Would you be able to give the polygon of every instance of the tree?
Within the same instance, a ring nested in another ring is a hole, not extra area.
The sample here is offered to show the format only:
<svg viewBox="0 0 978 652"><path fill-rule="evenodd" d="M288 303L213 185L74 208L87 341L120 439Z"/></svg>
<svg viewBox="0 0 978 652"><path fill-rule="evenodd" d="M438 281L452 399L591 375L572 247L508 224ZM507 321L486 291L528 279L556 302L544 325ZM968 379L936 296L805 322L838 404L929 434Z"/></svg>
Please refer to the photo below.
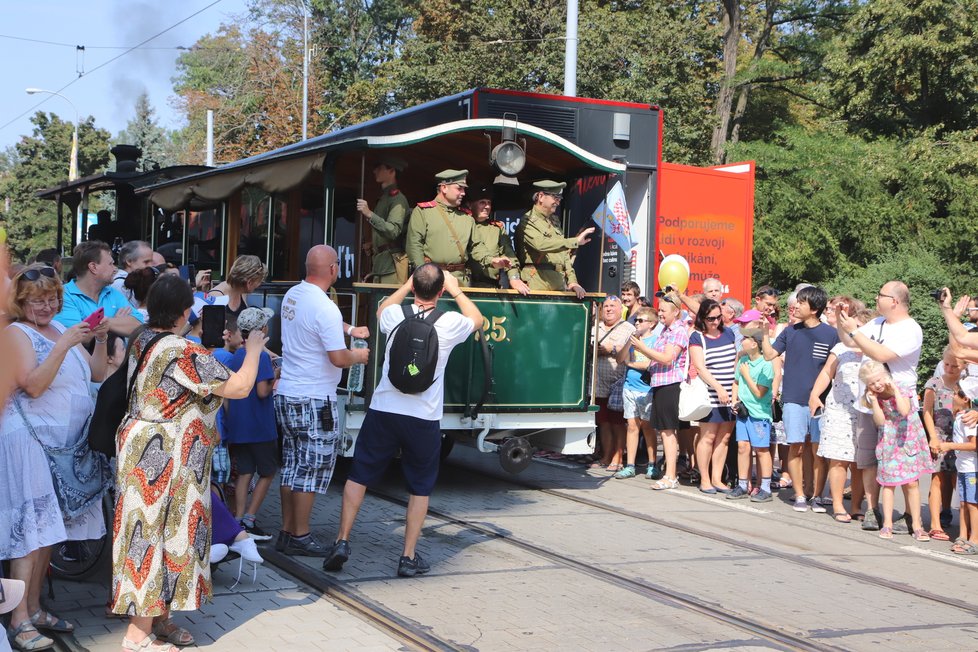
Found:
<svg viewBox="0 0 978 652"><path fill-rule="evenodd" d="M139 170L148 171L175 164L177 160L174 156L172 143L166 131L158 125L155 116L155 112L149 101L148 93L144 92L138 96L135 106L135 115L127 124L124 130L120 132L115 141L117 143L134 145L142 149L142 156L139 163Z"/></svg>
<svg viewBox="0 0 978 652"><path fill-rule="evenodd" d="M56 240L57 213L55 202L35 197L37 191L54 186L67 180L73 125L63 121L56 115L38 111L31 119L34 126L32 136L24 136L16 145L16 159L7 171L0 174L0 218L6 226L9 245L15 259L26 260L43 248L54 247ZM87 117L79 124L79 147L78 156L79 174L83 177L104 171L109 161L109 131L95 127L93 117ZM65 230L66 241L70 241L70 233ZM66 227L70 227L70 221L66 221Z"/></svg>
<svg viewBox="0 0 978 652"><path fill-rule="evenodd" d="M822 91L823 103L833 105L854 131L870 135L909 136L928 128L939 127L939 132L973 129L978 122L978 30L974 21L978 13L978 0L959 0L952 2L941 0L875 0L862 4L828 47L829 55L825 58L826 80Z"/></svg>

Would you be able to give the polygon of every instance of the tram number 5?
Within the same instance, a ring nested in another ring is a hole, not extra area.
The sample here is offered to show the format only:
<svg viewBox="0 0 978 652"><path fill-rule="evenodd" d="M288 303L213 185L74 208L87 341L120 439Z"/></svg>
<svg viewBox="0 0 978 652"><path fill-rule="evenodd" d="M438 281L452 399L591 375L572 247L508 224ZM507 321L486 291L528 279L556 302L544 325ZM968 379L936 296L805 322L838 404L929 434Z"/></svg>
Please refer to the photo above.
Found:
<svg viewBox="0 0 978 652"><path fill-rule="evenodd" d="M482 329L488 339L497 342L503 341L507 339L507 332L503 324L506 321L507 317L492 316L491 321L485 317Z"/></svg>

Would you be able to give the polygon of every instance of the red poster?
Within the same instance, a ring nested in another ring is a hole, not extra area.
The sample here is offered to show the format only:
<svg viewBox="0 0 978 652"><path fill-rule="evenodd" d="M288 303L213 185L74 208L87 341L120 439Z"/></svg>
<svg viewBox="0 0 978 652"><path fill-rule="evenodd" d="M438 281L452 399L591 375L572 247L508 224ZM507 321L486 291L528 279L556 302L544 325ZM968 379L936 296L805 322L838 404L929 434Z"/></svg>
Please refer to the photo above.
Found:
<svg viewBox="0 0 978 652"><path fill-rule="evenodd" d="M670 253L684 256L691 267L688 294L701 293L703 280L712 277L719 277L724 286L724 294L739 299L749 307L752 287L752 249L754 202L754 163L748 162L731 164L715 168L703 168L667 163L662 163L655 232L657 261Z"/></svg>

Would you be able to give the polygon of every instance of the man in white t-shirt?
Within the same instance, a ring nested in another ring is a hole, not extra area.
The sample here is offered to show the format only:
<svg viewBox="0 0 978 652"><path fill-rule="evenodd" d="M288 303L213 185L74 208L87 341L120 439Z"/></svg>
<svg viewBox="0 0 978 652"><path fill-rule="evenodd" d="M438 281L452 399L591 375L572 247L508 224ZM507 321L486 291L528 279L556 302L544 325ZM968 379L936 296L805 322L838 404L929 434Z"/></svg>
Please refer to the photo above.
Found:
<svg viewBox="0 0 978 652"><path fill-rule="evenodd" d="M350 327L344 324L339 310L326 293L338 277L338 258L334 249L324 244L309 249L306 260L306 279L285 293L281 309L282 368L274 399L276 418L282 437L281 497L283 526L275 548L289 555L324 556L329 549L311 536L309 522L316 494L326 493L334 468L339 435L335 399L343 368L368 361L369 349L347 349L344 334L366 339L369 335L365 327Z"/></svg>
<svg viewBox="0 0 978 652"><path fill-rule="evenodd" d="M379 328L388 338L381 380L374 392L357 440L353 463L344 490L338 536L323 564L324 571L339 571L350 555L349 538L367 487L379 480L392 459L400 450L402 471L409 491L403 552L398 565L398 575L410 577L428 572L429 565L415 549L428 508L429 498L438 473L441 439L440 421L444 402L444 371L453 348L483 326L483 318L477 306L461 291L456 276L444 273L435 263L421 265L403 286L382 302L378 309ZM416 314L435 308L440 297L446 292L454 299L461 313L446 311L433 323L438 339L438 358L433 385L419 394L406 394L395 388L388 376L393 329L405 319L402 304L410 292L414 294L413 310Z"/></svg>
<svg viewBox="0 0 978 652"><path fill-rule="evenodd" d="M837 330L841 343L852 348L858 347L865 356L887 365L896 384L905 388L916 388L917 370L923 338L921 326L909 315L910 299L908 287L900 281L890 281L883 285L876 297L877 310L880 316L860 327L854 317L840 311L837 320ZM878 431L872 419L872 414L860 409L857 425L857 437L855 457L856 467L862 471L867 508L862 526L864 530L879 530L878 516L876 512L879 488L876 478L877 463L875 450L878 439ZM853 497L852 511L858 511L857 497ZM865 392L865 388L860 386L860 398ZM904 525L900 523L894 526L895 530Z"/></svg>

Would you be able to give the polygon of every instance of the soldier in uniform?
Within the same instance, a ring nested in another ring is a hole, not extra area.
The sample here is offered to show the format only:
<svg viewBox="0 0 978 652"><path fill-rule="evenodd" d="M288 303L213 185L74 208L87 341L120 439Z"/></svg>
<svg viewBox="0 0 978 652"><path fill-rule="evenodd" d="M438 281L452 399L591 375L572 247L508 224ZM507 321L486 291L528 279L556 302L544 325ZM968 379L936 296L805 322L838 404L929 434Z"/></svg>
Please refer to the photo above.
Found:
<svg viewBox="0 0 978 652"><path fill-rule="evenodd" d="M394 260L403 257L403 235L410 204L397 187L397 173L406 169L406 163L397 157L386 156L374 167L373 172L376 182L381 185L381 195L373 211L365 200L361 198L357 200L357 209L372 227L372 258L371 281L375 283L403 284L408 277L398 278Z"/></svg>
<svg viewBox="0 0 978 652"><path fill-rule="evenodd" d="M555 215L566 184L544 179L533 184L533 207L522 218L517 228L516 237L517 256L521 267L521 279L527 283L531 291L558 291L569 290L575 292L578 298L583 298L586 291L577 281L571 258L572 252L578 247L589 242L595 227L582 230L575 238L565 238Z"/></svg>
<svg viewBox="0 0 978 652"><path fill-rule="evenodd" d="M500 271L505 269L510 287L525 295L529 294L529 288L520 278L519 265L509 237L506 233L503 223L498 221L490 221L492 206L492 199L488 188L479 188L469 195L468 212L473 216L475 223L471 255L469 263L472 278L471 287L500 288Z"/></svg>
<svg viewBox="0 0 978 652"><path fill-rule="evenodd" d="M460 208L467 187L466 178L469 171L448 169L437 174L437 195L433 201L419 203L411 214L406 232L405 247L410 263L416 268L427 262L433 262L445 271L454 275L462 286L469 286L470 280L467 264L470 256L474 223L474 219Z"/></svg>

